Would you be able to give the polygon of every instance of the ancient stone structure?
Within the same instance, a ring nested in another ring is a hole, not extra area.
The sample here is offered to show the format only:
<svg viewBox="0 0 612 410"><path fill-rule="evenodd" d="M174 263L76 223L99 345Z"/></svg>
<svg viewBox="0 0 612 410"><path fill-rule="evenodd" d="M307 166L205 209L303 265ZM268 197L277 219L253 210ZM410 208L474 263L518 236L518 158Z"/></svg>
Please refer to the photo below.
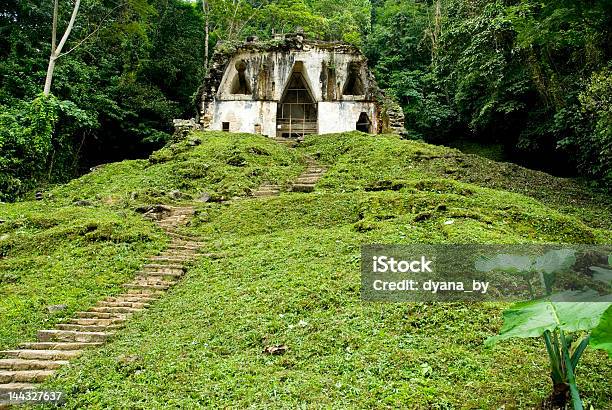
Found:
<svg viewBox="0 0 612 410"><path fill-rule="evenodd" d="M298 138L306 134L321 134L357 130L372 133L390 132L399 133L403 131L403 115L400 107L381 92L368 68L366 59L356 47L346 43L305 40L303 33L282 35L263 43L251 37L241 43L223 43L219 45L212 59L208 74L199 92L197 121L203 129L234 132L257 133L272 137Z"/></svg>

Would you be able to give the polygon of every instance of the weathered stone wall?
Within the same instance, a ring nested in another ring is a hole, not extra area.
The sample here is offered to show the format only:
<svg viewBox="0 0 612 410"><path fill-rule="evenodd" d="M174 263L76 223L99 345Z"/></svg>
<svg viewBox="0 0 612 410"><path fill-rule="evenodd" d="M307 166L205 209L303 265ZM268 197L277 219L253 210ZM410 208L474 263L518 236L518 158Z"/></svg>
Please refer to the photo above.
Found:
<svg viewBox="0 0 612 410"><path fill-rule="evenodd" d="M198 121L204 129L223 130L223 123L229 123L229 132L258 132L270 136L276 136L276 109L294 69L300 70L318 106L318 133L325 133L355 130L360 113L365 112L372 124L371 132L391 131L399 133L403 128L403 115L400 107L401 121L396 107L391 104L383 104L383 95L367 66L367 61L357 48L348 44L306 40L300 35L288 35L284 38L264 42L248 42L236 44L222 43L213 57L207 78L200 90ZM345 88L352 83L351 91Z"/></svg>
<svg viewBox="0 0 612 410"><path fill-rule="evenodd" d="M274 101L218 101L212 108L212 119L206 129L221 131L223 128L223 122L229 122L229 132L260 133L271 137L275 136L276 130L276 111L277 103Z"/></svg>
<svg viewBox="0 0 612 410"><path fill-rule="evenodd" d="M372 124L371 133L377 133L379 128L379 123L376 102L342 101L338 102L322 102L318 104L319 122L319 134L335 133L340 132L355 130L361 112L366 112Z"/></svg>

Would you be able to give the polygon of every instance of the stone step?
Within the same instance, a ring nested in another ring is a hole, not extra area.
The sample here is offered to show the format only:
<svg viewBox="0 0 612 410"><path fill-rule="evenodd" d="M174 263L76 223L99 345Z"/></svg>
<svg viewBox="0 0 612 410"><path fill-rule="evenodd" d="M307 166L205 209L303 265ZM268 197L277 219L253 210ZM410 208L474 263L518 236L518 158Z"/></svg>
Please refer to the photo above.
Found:
<svg viewBox="0 0 612 410"><path fill-rule="evenodd" d="M313 177L309 178L299 178L294 182L294 186L296 184L309 184L313 185L317 183L320 179L319 177Z"/></svg>
<svg viewBox="0 0 612 410"><path fill-rule="evenodd" d="M99 332L85 332L53 329L51 330L39 330L37 334L37 340L41 342L51 342L55 341L60 342L105 342L113 333Z"/></svg>
<svg viewBox="0 0 612 410"><path fill-rule="evenodd" d="M176 257L172 256L164 256L158 259L154 259L150 258L149 261L162 264L166 263L171 264L182 264L183 266L184 267L189 264L195 259L193 255L189 255L191 256Z"/></svg>
<svg viewBox="0 0 612 410"><path fill-rule="evenodd" d="M184 240L196 240L196 241L200 239L198 236L187 234L175 232L171 232L173 233L167 234L171 237Z"/></svg>
<svg viewBox="0 0 612 410"><path fill-rule="evenodd" d="M0 370L55 370L69 363L67 360L45 360L31 359L12 358L8 359L0 359Z"/></svg>
<svg viewBox="0 0 612 410"><path fill-rule="evenodd" d="M4 384L9 383L39 383L43 381L54 374L54 370L26 370L22 371L14 370L0 370L0 383Z"/></svg>
<svg viewBox="0 0 612 410"><path fill-rule="evenodd" d="M180 258L193 258L193 256L196 252L196 250L194 249L166 249L166 250L159 254L158 256L168 258L172 258L176 256Z"/></svg>
<svg viewBox="0 0 612 410"><path fill-rule="evenodd" d="M139 282L143 280L138 278L147 278L154 277L161 278L165 276L174 278L178 278L182 277L186 271L180 270L156 269L158 270L152 270L140 271L136 272L135 281Z"/></svg>
<svg viewBox="0 0 612 410"><path fill-rule="evenodd" d="M143 266L144 271L145 270L149 270L158 271L162 270L167 271L177 271L182 272L186 270L183 264L169 264L165 265L161 264L147 264Z"/></svg>
<svg viewBox="0 0 612 410"><path fill-rule="evenodd" d="M85 332L101 332L117 330L123 326L117 325L84 325L68 323L69 324L57 324L55 328L62 330L76 331Z"/></svg>
<svg viewBox="0 0 612 410"><path fill-rule="evenodd" d="M97 304L98 307L125 307L138 309L147 308L151 305L148 303L139 302L123 301L106 301L102 300L104 301L99 301Z"/></svg>
<svg viewBox="0 0 612 410"><path fill-rule="evenodd" d="M32 350L63 351L77 351L88 348L100 346L103 343L99 342L36 342L32 343L23 343L19 346L22 351L28 350Z"/></svg>
<svg viewBox="0 0 612 410"><path fill-rule="evenodd" d="M141 271L137 272L137 276L135 278L136 281L140 281L140 279L145 279L150 277L159 278L180 278L184 276L184 272L176 272L178 271L171 272L162 270L160 271L147 271L145 272Z"/></svg>
<svg viewBox="0 0 612 410"><path fill-rule="evenodd" d="M166 290L170 288L170 286L164 285L153 285L131 284L127 284L123 287L130 289L135 289L153 291L162 291Z"/></svg>
<svg viewBox="0 0 612 410"><path fill-rule="evenodd" d="M16 403L14 401L10 401L8 396L9 392L15 392L17 393L30 391L35 390L38 386L34 384L30 383L5 383L0 385L0 410L2 410L14 408Z"/></svg>
<svg viewBox="0 0 612 410"><path fill-rule="evenodd" d="M86 318L72 318L67 321L71 324L90 326L94 325L96 326L100 326L119 325L125 323L126 319L108 319Z"/></svg>
<svg viewBox="0 0 612 410"><path fill-rule="evenodd" d="M184 251L194 251L194 252L201 248L201 246L187 245L178 245L170 244L167 250L167 251L171 252L175 250Z"/></svg>
<svg viewBox="0 0 612 410"><path fill-rule="evenodd" d="M146 303L150 303L158 299L155 297L151 297L143 295L125 294L121 294L113 297L107 297L102 301L111 302L131 302Z"/></svg>
<svg viewBox="0 0 612 410"><path fill-rule="evenodd" d="M163 258L175 258L173 257L181 258L180 262L191 261L197 257L197 252L193 249L185 250L169 249L157 256Z"/></svg>
<svg viewBox="0 0 612 410"><path fill-rule="evenodd" d="M117 313L99 312L90 311L86 312L76 312L75 314L78 318L99 319L126 319L128 314L126 313Z"/></svg>
<svg viewBox="0 0 612 410"><path fill-rule="evenodd" d="M15 359L41 360L62 361L70 360L81 355L83 351L81 350L53 350L49 349L45 350L35 349L22 349L18 350L14 350L0 351L0 357Z"/></svg>
<svg viewBox="0 0 612 410"><path fill-rule="evenodd" d="M170 232L169 234L171 243L174 242L186 242L199 244L203 244L207 241L201 240L204 239L199 237L197 238L185 238L173 236L170 236ZM171 233L176 234L176 231Z"/></svg>
<svg viewBox="0 0 612 410"><path fill-rule="evenodd" d="M5 384L0 384L0 395L5 394L9 392L16 391L22 391L35 390L38 386L34 384L28 383L3 383Z"/></svg>
<svg viewBox="0 0 612 410"><path fill-rule="evenodd" d="M149 299L149 303L158 299L162 294L157 294L138 292L140 291L129 290L122 294L118 295L118 297L135 298Z"/></svg>
<svg viewBox="0 0 612 410"><path fill-rule="evenodd" d="M127 292L130 294L135 294L142 295L150 297L160 297L164 295L165 294L165 290L160 290L145 288L131 288L127 287ZM126 287L125 285L124 288Z"/></svg>
<svg viewBox="0 0 612 410"><path fill-rule="evenodd" d="M137 284L160 285L169 285L169 286L173 285L177 283L177 281L173 279L167 280L154 276L142 276L140 277L135 277L131 284Z"/></svg>
<svg viewBox="0 0 612 410"><path fill-rule="evenodd" d="M138 312L143 310L143 308L120 307L107 307L102 306L98 307L92 307L89 312L102 313L106 313L115 314L117 313L122 314L126 314Z"/></svg>

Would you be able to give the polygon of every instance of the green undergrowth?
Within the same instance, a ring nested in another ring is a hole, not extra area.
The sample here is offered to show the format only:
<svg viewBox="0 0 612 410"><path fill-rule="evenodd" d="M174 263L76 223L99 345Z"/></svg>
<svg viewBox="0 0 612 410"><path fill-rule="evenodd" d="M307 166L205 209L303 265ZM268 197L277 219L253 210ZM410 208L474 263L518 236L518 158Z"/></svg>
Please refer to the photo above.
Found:
<svg viewBox="0 0 612 410"><path fill-rule="evenodd" d="M157 227L130 211L118 212L100 208L65 206L56 207L40 202L22 202L11 204L0 204L0 301L0 350L15 347L19 342L34 341L36 330L46 328L78 310L85 310L103 297L117 293L144 261L147 255L154 254L165 245L166 239Z"/></svg>
<svg viewBox="0 0 612 410"><path fill-rule="evenodd" d="M534 198L551 208L572 216L595 228L612 229L612 196L591 190L576 180L551 176L543 172L531 170L511 163L496 162L477 155L465 154L455 149L413 141L404 141L395 136L371 136L360 132L310 136L299 150L318 158L325 163L334 163L333 170L326 175L319 185L324 190L351 192L357 190L392 187L397 180L419 180L425 178L440 178L459 181L494 189L513 192Z"/></svg>
<svg viewBox="0 0 612 410"><path fill-rule="evenodd" d="M107 164L80 178L52 190L48 195L53 201L68 203L83 200L98 204L126 207L156 203L176 203L208 197L212 200L223 200L247 194L264 182L276 183L283 186L296 177L304 167L303 159L294 151L269 139L249 134L231 134L217 132L193 133L189 138L169 145L154 153L146 160L133 160Z"/></svg>
<svg viewBox="0 0 612 410"><path fill-rule="evenodd" d="M204 259L188 272L187 277L148 312L135 320L111 343L75 362L47 386L67 391L67 408L196 408L200 407L221 408L381 408L533 408L549 394L546 352L537 340L486 348L483 341L500 329L502 304L386 304L360 301L360 245L365 243L544 242L579 240L580 234L570 238L541 230L536 222L546 211L545 206L511 193L501 197L535 219L504 222L489 203L496 197L490 190L472 187L483 203L470 218L453 217L453 194L442 194L438 199L413 198L400 192L284 194L277 198L244 200L223 204L202 204L186 232L198 234L207 241L206 251L215 253L215 259ZM610 399L605 387L612 374L612 369L603 352L588 351L577 375L585 398L599 409ZM441 199L448 203L448 210L422 220L414 218ZM279 356L265 355L266 346L287 345L287 352ZM566 217L553 212L550 223L566 223ZM365 218L373 223L365 230L362 223ZM448 226L442 221L455 220Z"/></svg>
<svg viewBox="0 0 612 410"><path fill-rule="evenodd" d="M179 203L204 197L216 201L247 194L264 181L285 185L304 169L304 160L298 153L262 137L243 134L207 133L191 135L187 140L174 143L152 154L148 160L125 161L105 165L80 178L45 192L43 201L30 201L0 205L0 348L14 348L18 343L33 340L37 329L49 327L78 310L84 310L103 297L119 292L122 284L129 280L148 256L158 253L167 244L167 237L153 224L134 211L158 203ZM55 305L64 305L57 311L49 312Z"/></svg>
<svg viewBox="0 0 612 410"><path fill-rule="evenodd" d="M110 343L79 358L46 385L67 392L67 408L315 408L402 408L443 409L476 408L537 408L551 390L546 352L538 340L526 340L485 349L484 340L499 331L504 303L403 304L367 303L360 299L360 245L371 243L611 243L612 231L533 196L488 187L485 180L468 183L438 174L438 169L426 162L463 155L454 150L382 136L353 133L309 138L296 154L316 157L329 169L312 194L286 192L277 197L196 204L196 216L182 231L201 237L213 258L202 258L179 284L147 312L134 318ZM603 352L587 350L576 375L584 399L595 408L605 408L612 398L607 387L612 375L612 366ZM265 354L266 347L285 345L287 349L283 355ZM602 208L603 213L611 211L595 201L584 209Z"/></svg>

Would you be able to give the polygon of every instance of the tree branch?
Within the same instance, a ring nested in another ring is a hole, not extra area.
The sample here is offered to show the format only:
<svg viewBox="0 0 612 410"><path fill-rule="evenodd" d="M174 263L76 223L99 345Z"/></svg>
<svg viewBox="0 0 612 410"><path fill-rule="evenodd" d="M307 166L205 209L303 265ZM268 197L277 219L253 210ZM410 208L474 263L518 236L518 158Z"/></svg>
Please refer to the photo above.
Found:
<svg viewBox="0 0 612 410"><path fill-rule="evenodd" d="M57 48L54 53L56 58L60 55L61 51L67 40L74 25L80 4L81 0L76 0L74 8L69 22L65 32L64 33Z"/></svg>
<svg viewBox="0 0 612 410"><path fill-rule="evenodd" d="M68 51L57 56L57 58L59 58L68 54L77 48L91 37L100 30L108 17L114 13L114 11L118 9L122 4L119 4L108 13L104 16L95 29Z"/></svg>
<svg viewBox="0 0 612 410"><path fill-rule="evenodd" d="M57 23L58 15L58 0L55 0L54 3L53 15L52 30L51 52L52 53L54 53L56 49Z"/></svg>

